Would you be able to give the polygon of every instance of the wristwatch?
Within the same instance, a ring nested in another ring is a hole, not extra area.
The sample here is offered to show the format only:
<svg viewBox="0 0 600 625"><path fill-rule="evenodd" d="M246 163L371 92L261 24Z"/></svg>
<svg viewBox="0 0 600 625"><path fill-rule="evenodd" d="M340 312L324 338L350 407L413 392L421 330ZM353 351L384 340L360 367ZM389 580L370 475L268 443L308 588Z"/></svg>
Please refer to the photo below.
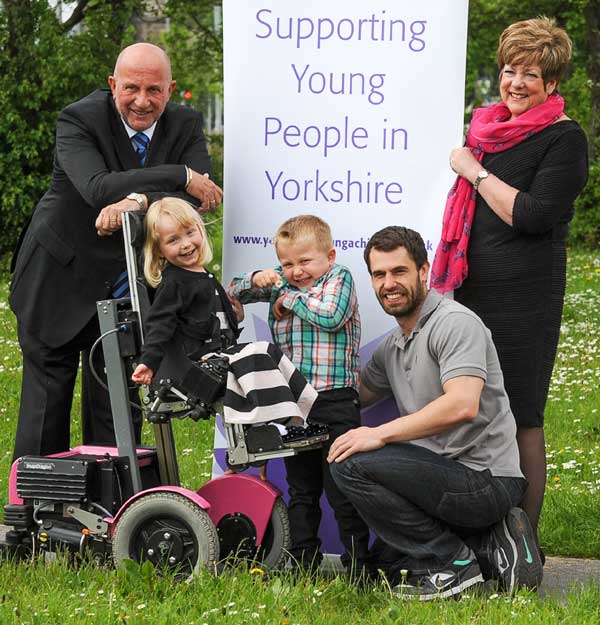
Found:
<svg viewBox="0 0 600 625"><path fill-rule="evenodd" d="M139 207L140 210L144 210L146 207L145 197L141 194L137 193L129 193L126 197L126 199L134 200L138 203Z"/></svg>
<svg viewBox="0 0 600 625"><path fill-rule="evenodd" d="M482 180L486 179L489 175L489 173L487 170L483 169L483 170L479 171L473 185L474 190L477 191L480 184Z"/></svg>

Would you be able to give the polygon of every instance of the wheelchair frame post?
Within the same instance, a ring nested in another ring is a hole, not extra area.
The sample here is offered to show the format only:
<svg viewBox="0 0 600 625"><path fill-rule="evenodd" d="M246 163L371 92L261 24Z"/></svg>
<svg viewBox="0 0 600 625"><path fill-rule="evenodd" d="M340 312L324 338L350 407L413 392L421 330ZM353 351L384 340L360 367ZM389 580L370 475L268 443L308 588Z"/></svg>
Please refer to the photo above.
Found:
<svg viewBox="0 0 600 625"><path fill-rule="evenodd" d="M131 411L129 400L128 385L125 366L120 352L118 334L119 323L117 309L119 302L129 303L128 297L123 299L97 301L97 308L101 335L106 334L102 342L104 354L110 401L116 440L119 455L126 457L129 461L130 473L133 492L135 494L142 490L141 478L137 458L136 446Z"/></svg>
<svg viewBox="0 0 600 625"><path fill-rule="evenodd" d="M166 423L154 424L153 428L154 432L158 459L158 464L161 483L176 486L180 485L178 466L176 458L176 451L171 421Z"/></svg>
<svg viewBox="0 0 600 625"><path fill-rule="evenodd" d="M158 460L158 464L161 483L178 486L180 485L176 451L172 427L170 422L154 424L153 430L155 438ZM141 321L141 306L137 289L138 277L138 268L133 240L132 211L127 211L122 214L122 224L129 284L131 305L132 310L137 313ZM146 407L149 402L148 390L142 386L141 391L143 402ZM144 334L141 322L138 327L139 337L143 340Z"/></svg>

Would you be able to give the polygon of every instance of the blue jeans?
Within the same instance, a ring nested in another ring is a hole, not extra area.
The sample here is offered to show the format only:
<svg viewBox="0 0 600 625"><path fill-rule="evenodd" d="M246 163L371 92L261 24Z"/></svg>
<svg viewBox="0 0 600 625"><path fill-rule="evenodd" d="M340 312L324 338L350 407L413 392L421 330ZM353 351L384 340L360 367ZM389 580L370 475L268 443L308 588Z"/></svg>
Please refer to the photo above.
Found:
<svg viewBox="0 0 600 625"><path fill-rule="evenodd" d="M526 480L514 477L494 477L488 470L476 471L450 458L441 456L423 447L409 443L393 443L374 451L355 454L344 461L330 464L331 474L339 487L380 540L373 554L375 561L378 557L390 564L401 561L402 567L411 569L440 568L452 561L467 543L477 549L478 540L486 529L503 518L521 499L526 487Z"/></svg>

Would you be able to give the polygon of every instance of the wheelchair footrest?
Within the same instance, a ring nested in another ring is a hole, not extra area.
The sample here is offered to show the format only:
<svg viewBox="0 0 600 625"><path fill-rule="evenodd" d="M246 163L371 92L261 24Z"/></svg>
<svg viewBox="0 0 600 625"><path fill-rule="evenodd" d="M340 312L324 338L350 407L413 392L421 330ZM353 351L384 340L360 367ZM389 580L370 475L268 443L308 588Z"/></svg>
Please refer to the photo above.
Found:
<svg viewBox="0 0 600 625"><path fill-rule="evenodd" d="M249 453L261 453L289 449L311 448L320 444L327 440L329 437L328 427L318 424L310 424L305 428L297 426L288 426L286 434L282 435L275 425L271 424L250 426L246 431L246 445Z"/></svg>
<svg viewBox="0 0 600 625"><path fill-rule="evenodd" d="M273 424L250 426L246 431L246 446L249 453L262 453L270 451L275 451L284 449L284 444L281 435L276 427Z"/></svg>

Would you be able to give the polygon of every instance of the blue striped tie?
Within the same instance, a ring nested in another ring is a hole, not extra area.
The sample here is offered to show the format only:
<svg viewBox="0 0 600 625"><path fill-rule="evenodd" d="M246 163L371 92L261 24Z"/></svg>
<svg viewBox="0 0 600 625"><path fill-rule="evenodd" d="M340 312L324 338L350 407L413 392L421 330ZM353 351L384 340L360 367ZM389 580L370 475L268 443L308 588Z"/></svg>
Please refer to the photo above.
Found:
<svg viewBox="0 0 600 625"><path fill-rule="evenodd" d="M147 135L142 132L137 132L132 138L135 148L137 154L139 159L142 166L144 166L147 154L149 139Z"/></svg>
<svg viewBox="0 0 600 625"><path fill-rule="evenodd" d="M149 139L143 132L139 132L132 136L132 140L134 144L136 152L142 166L144 166L147 154ZM128 297L130 294L127 271L123 271L118 277L112 287L111 295L115 298Z"/></svg>
<svg viewBox="0 0 600 625"><path fill-rule="evenodd" d="M118 277L112 286L112 290L111 294L113 298L129 297L130 293L128 279L128 273L125 269Z"/></svg>

